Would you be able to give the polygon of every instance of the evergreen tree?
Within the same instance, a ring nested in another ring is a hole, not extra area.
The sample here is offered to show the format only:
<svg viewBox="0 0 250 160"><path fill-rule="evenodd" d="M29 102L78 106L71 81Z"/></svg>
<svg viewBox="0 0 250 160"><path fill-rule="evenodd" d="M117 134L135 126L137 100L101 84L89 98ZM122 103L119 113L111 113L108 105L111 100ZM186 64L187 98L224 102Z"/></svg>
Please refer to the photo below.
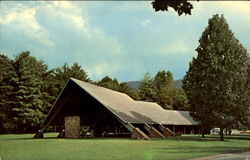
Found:
<svg viewBox="0 0 250 160"><path fill-rule="evenodd" d="M119 91L120 91L120 86L118 80L116 78L112 79L110 77L106 76L101 80L97 82L97 84L98 85L102 87L104 87L112 90Z"/></svg>
<svg viewBox="0 0 250 160"><path fill-rule="evenodd" d="M249 108L246 103L247 103L246 90L247 92L246 83L247 76L246 73L246 62L248 55L246 50L234 36L223 16L215 15L208 21L208 26L203 33L199 41L200 44L196 50L198 54L190 64L189 70L186 74L183 81L183 87L191 105L191 110L194 117L200 120L203 129L209 128L212 126L220 127L221 133L220 139L223 140L223 129L233 124L243 124L244 120L246 120L248 115L246 114Z"/></svg>
<svg viewBox="0 0 250 160"><path fill-rule="evenodd" d="M13 100L11 101L13 117L16 124L17 130L20 131L27 132L36 130L41 123L45 116L43 113L44 107L42 99L42 94L41 89L44 83L41 78L45 73L48 67L41 61L37 61L35 57L30 56L30 52L23 52L19 54L15 57L14 67L17 77L13 86L15 86L15 90L12 95Z"/></svg>
<svg viewBox="0 0 250 160"><path fill-rule="evenodd" d="M43 84L41 88L42 98L43 103L44 107L44 108L43 112L46 116L54 103L58 95L61 91L61 89L60 80L56 79L54 72L54 70L49 70L51 71L47 71L41 78L43 82Z"/></svg>
<svg viewBox="0 0 250 160"><path fill-rule="evenodd" d="M174 89L173 94L173 108L174 110L178 110L189 111L190 110L187 97L184 91L182 90L184 89Z"/></svg>
<svg viewBox="0 0 250 160"><path fill-rule="evenodd" d="M7 56L0 54L0 66L1 70L0 75L0 133L8 132L12 131L15 127L14 121L12 119L11 108L12 92L14 91L14 87L13 84L16 77L16 75L13 66L13 60L9 59Z"/></svg>
<svg viewBox="0 0 250 160"><path fill-rule="evenodd" d="M131 97L132 99L137 100L139 99L139 96L137 91L130 87L129 87L127 83L119 83L117 79L116 78L112 79L110 77L106 76L101 80L96 83L96 84L102 87L103 87L114 90L120 92L124 93Z"/></svg>
<svg viewBox="0 0 250 160"><path fill-rule="evenodd" d="M156 102L164 108L167 109L173 109L173 98L174 94L173 83L173 77L171 72L170 71L166 71L162 70L164 71L159 71L155 77L154 80L153 84L154 84L155 93L154 97L155 101Z"/></svg>
<svg viewBox="0 0 250 160"><path fill-rule="evenodd" d="M75 78L86 82L90 82L90 80L87 74L78 63L75 63L69 67L67 64L65 64L62 66L55 69L53 70L55 71L51 73L54 74L55 80L57 83L58 84L54 84L58 87L58 91L57 96L66 84L69 79L71 78Z"/></svg>
<svg viewBox="0 0 250 160"><path fill-rule="evenodd" d="M148 72L146 72L144 76L143 80L141 80L141 86L139 88L139 94L140 100L144 101L153 102L155 101L155 87L153 82L153 78L152 78L150 73Z"/></svg>
<svg viewBox="0 0 250 160"><path fill-rule="evenodd" d="M129 86L128 85L127 83L120 83L120 92L124 93L128 95L133 99L135 100L139 100L139 95L137 91Z"/></svg>

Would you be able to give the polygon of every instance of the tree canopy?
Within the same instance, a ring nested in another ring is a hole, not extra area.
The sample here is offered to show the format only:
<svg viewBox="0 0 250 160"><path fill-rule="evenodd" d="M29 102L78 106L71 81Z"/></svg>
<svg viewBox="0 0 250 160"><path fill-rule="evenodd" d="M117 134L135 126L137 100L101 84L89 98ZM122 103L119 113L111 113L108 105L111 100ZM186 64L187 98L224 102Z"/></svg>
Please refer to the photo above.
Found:
<svg viewBox="0 0 250 160"><path fill-rule="evenodd" d="M62 66L55 68L49 70L47 65L41 60L39 60L32 56L29 51L26 51L18 54L12 59L0 53L0 65L1 69L0 78L0 133L14 133L12 132L24 133L37 131L43 120L51 108L57 97L67 82L71 77L87 82L94 83L100 86L124 93L126 94L135 100L141 100L153 102L157 102L161 106L166 109L174 109L173 108L184 109L180 106L182 95L177 92L173 89L173 79L171 71L159 71L155 77L151 77L149 72L145 74L142 84L139 90L130 87L127 82L119 83L116 78L112 79L110 77L106 76L98 82L91 81L86 71L77 63L71 65L65 64Z"/></svg>
<svg viewBox="0 0 250 160"><path fill-rule="evenodd" d="M47 66L41 61L37 61L35 57L30 56L30 52L26 51L28 52L23 52L17 55L15 58L13 65L16 75L14 82L14 89L12 93L11 106L12 115L15 122L17 130L30 131L36 128L41 122L44 117L43 111L45 106L43 100L42 102L43 97L42 90L43 83L42 78L44 74L45 74L47 70Z"/></svg>
<svg viewBox="0 0 250 160"><path fill-rule="evenodd" d="M6 56L1 54L0 57L0 65L1 69L0 78L0 132L32 132L36 131L48 112L55 100L59 93L70 77L76 78L85 81L90 81L86 72L76 63L69 67L67 64L64 65L55 69L49 70L47 66L43 61L39 60L32 56L31 56L29 51L25 51L16 55L13 60Z"/></svg>
<svg viewBox="0 0 250 160"><path fill-rule="evenodd" d="M140 100L151 102L154 102L155 101L154 97L155 99L155 88L154 83L153 85L154 79L150 76L152 75L148 72L147 71L144 75L144 77L141 81L141 86L139 88L139 92Z"/></svg>
<svg viewBox="0 0 250 160"><path fill-rule="evenodd" d="M247 90L249 94L249 86L247 86L247 73L246 62L249 55L246 50L234 36L233 32L229 28L228 24L223 16L215 15L210 19L208 21L208 25L199 40L199 45L196 50L198 54L196 58L194 58L190 64L189 69L184 78L183 83L183 87L191 105L191 110L194 117L201 121L202 128L208 128L216 126L221 128L221 140L223 140L223 129L229 127L236 126L241 127L247 120L249 115L247 115L249 108L249 104L247 104Z"/></svg>
<svg viewBox="0 0 250 160"><path fill-rule="evenodd" d="M180 16L184 13L186 16L187 14L191 15L191 10L193 9L193 5L189 2L186 0L156 0L152 2L152 5L155 11L168 11L170 7L171 8L175 10L174 11L178 13L179 17Z"/></svg>
<svg viewBox="0 0 250 160"><path fill-rule="evenodd" d="M164 108L167 109L173 109L173 99L174 93L173 95L174 90L173 85L173 77L171 72L163 70L164 71L159 71L156 75L154 79L155 93L154 98L156 102Z"/></svg>
<svg viewBox="0 0 250 160"><path fill-rule="evenodd" d="M106 76L104 78L96 83L97 85L110 89L120 92L124 93L130 96L132 99L137 100L139 99L139 96L137 91L129 86L128 85L128 84L124 82L125 83L119 83L117 79L116 78L112 79L110 77Z"/></svg>

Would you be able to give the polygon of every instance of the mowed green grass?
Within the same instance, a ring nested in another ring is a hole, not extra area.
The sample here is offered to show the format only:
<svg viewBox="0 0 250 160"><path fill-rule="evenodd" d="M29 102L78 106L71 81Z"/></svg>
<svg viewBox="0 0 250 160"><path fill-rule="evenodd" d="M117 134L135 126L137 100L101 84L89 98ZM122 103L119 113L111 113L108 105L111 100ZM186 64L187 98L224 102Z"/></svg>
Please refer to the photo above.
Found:
<svg viewBox="0 0 250 160"><path fill-rule="evenodd" d="M0 154L2 160L179 160L220 154L238 151L250 150L250 140L243 140L227 139L223 142L219 141L216 136L211 136L208 138L202 139L199 135L191 136L181 136L179 143L176 138L164 139L142 140L122 139L64 139L50 138L57 135L53 134L46 134L44 139L33 139L31 134L20 134L18 135L0 135Z"/></svg>

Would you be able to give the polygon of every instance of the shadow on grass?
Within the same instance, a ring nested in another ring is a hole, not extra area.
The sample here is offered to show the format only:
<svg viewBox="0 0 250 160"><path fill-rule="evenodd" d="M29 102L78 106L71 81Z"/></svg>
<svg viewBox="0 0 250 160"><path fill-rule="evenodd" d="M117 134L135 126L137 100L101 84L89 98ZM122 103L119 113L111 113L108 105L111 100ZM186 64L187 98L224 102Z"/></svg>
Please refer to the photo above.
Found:
<svg viewBox="0 0 250 160"><path fill-rule="evenodd" d="M244 140L250 140L250 138L245 136L246 137L241 136L243 137L235 136L227 136L223 138L227 139L231 139ZM217 137L208 137L211 138L219 138Z"/></svg>
<svg viewBox="0 0 250 160"><path fill-rule="evenodd" d="M242 147L224 146L216 146L206 147L208 146L200 147L193 147L195 146L189 147L193 150L191 150L185 146L181 146L177 145L176 147L169 147L157 148L162 151L160 152L173 153L180 153L181 150L181 153L188 153L193 152L194 154L197 153L211 153L222 154L226 153L239 152L250 151L250 147Z"/></svg>
<svg viewBox="0 0 250 160"><path fill-rule="evenodd" d="M198 137L192 136L193 137L189 136L182 136L178 139L181 141L220 141L219 137L212 137L214 138L209 137L205 137L205 138L200 137L196 136ZM177 142L177 138L175 137L169 137L168 139L172 140L176 140ZM225 142L230 141L226 139L222 142Z"/></svg>
<svg viewBox="0 0 250 160"><path fill-rule="evenodd" d="M127 138L107 138L103 137L89 138L65 138L49 137L40 138L26 137L16 137L14 138L8 138L0 139L0 140L4 141L7 140L38 140L49 139L60 140L58 139L69 140L79 140L77 141L82 140L104 140L108 141L113 140L111 141L116 140L120 140L118 141L125 140L129 140L133 141L133 139Z"/></svg>
<svg viewBox="0 0 250 160"><path fill-rule="evenodd" d="M189 141L220 141L220 137L216 135L209 135L205 136L205 138L200 137L202 136L182 136L181 135L180 140ZM250 137L242 136L226 136L225 134L224 141L225 142L226 142L232 139L239 140L250 140ZM175 137L170 137L167 139L178 139Z"/></svg>
<svg viewBox="0 0 250 160"><path fill-rule="evenodd" d="M48 139L59 139L61 138L51 137L40 138L26 137L19 137L21 138L18 137L14 138L8 138L0 139L4 141L5 140L35 140Z"/></svg>

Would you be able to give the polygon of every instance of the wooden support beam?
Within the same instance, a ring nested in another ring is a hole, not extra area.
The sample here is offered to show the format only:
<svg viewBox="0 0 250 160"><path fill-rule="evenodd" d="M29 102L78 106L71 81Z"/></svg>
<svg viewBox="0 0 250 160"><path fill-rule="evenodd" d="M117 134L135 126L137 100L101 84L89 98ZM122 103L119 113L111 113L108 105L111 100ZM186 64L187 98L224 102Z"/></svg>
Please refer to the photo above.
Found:
<svg viewBox="0 0 250 160"><path fill-rule="evenodd" d="M150 140L150 138L142 131L138 128L134 128L131 134L131 138L133 139L144 140Z"/></svg>
<svg viewBox="0 0 250 160"><path fill-rule="evenodd" d="M144 127L148 132L148 136L151 137L160 138L164 138L166 137L155 128L153 126L146 123L144 123Z"/></svg>
<svg viewBox="0 0 250 160"><path fill-rule="evenodd" d="M143 125L144 129L145 129L149 132L151 129L152 128L149 124L145 123L144 122L144 127Z"/></svg>
<svg viewBox="0 0 250 160"><path fill-rule="evenodd" d="M165 137L174 136L175 136L175 133L168 128L164 127L162 124L158 124L159 128L162 132Z"/></svg>
<svg viewBox="0 0 250 160"><path fill-rule="evenodd" d="M125 123L122 125L126 127L124 128L126 128L132 133L134 128L136 128L130 123Z"/></svg>

